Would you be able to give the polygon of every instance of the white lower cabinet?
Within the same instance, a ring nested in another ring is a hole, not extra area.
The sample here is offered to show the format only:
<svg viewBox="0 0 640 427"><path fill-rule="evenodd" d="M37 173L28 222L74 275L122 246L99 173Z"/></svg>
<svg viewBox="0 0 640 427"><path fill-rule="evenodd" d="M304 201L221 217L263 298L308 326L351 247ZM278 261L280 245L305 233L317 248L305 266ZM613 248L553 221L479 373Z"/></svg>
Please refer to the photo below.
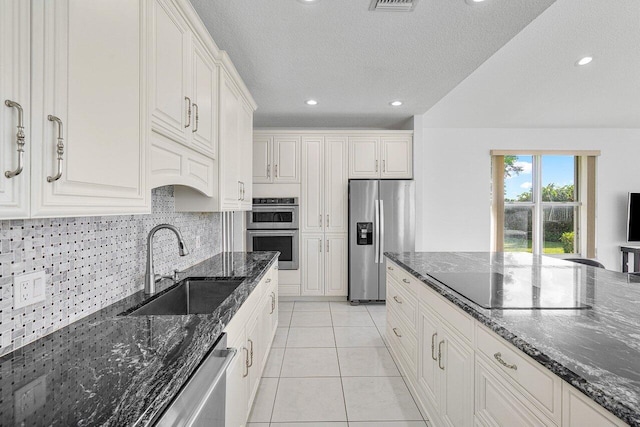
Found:
<svg viewBox="0 0 640 427"><path fill-rule="evenodd" d="M237 349L237 354L227 371L226 385L227 389L226 398L226 427L237 427L244 426L251 409L276 331L278 310L277 290L278 276L277 266L273 266L265 275L230 322L225 329L228 341L228 346Z"/></svg>
<svg viewBox="0 0 640 427"><path fill-rule="evenodd" d="M589 398L465 313L391 261L387 259L387 321L386 336L391 353L416 400L434 427L445 426L505 426L540 426L597 427L622 426L626 424ZM411 325L414 300L416 292L418 296L417 328ZM413 347L417 347L417 368L413 359Z"/></svg>
<svg viewBox="0 0 640 427"><path fill-rule="evenodd" d="M419 311L419 329L420 333L418 377L418 389L429 407L429 412L432 417L437 418L441 425L462 427L472 425L473 417L474 352L471 346L465 342L464 338L446 325L444 320L439 319L431 309L421 303Z"/></svg>
<svg viewBox="0 0 640 427"><path fill-rule="evenodd" d="M302 283L301 296L347 296L347 235L343 233L303 233L301 237L301 261Z"/></svg>

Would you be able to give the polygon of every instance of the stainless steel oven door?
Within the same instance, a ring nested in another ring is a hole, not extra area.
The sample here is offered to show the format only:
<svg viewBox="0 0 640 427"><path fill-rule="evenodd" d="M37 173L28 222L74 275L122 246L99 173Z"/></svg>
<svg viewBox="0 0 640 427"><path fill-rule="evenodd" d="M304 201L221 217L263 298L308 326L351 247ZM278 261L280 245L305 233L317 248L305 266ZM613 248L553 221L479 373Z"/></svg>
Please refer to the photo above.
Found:
<svg viewBox="0 0 640 427"><path fill-rule="evenodd" d="M251 252L258 251L278 251L281 253L278 260L278 266L280 270L297 270L299 267L299 234L298 230L247 230L247 251Z"/></svg>
<svg viewBox="0 0 640 427"><path fill-rule="evenodd" d="M299 206L295 205L253 205L252 211L247 212L247 229L295 229L299 228L299 216L298 214Z"/></svg>

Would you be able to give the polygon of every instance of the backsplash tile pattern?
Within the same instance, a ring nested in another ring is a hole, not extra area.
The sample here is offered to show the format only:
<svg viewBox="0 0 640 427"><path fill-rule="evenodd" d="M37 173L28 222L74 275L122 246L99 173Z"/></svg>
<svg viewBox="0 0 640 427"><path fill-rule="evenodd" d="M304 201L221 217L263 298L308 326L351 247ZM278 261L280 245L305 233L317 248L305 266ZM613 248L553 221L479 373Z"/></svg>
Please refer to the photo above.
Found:
<svg viewBox="0 0 640 427"><path fill-rule="evenodd" d="M163 274L171 272L174 268L183 269L210 257L221 251L221 215L217 213L176 213L172 186L152 190L152 213L148 215L132 215L0 221L0 356L8 353L142 289L146 257L146 240L149 230L157 224L168 223L175 225L181 232L190 253L184 257L179 257L176 236L168 230L159 230L154 240L155 273ZM18 309L13 308L13 275L44 270L47 276L46 301ZM196 236L200 236L200 247L196 248Z"/></svg>

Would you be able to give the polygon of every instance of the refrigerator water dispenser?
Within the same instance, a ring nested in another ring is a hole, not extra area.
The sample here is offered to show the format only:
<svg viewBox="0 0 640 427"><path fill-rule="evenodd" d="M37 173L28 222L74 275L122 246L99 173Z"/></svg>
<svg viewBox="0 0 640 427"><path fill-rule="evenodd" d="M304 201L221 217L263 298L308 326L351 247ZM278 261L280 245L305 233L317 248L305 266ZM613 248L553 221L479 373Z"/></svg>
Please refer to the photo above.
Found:
<svg viewBox="0 0 640 427"><path fill-rule="evenodd" d="M357 245L373 245L373 222L357 222Z"/></svg>

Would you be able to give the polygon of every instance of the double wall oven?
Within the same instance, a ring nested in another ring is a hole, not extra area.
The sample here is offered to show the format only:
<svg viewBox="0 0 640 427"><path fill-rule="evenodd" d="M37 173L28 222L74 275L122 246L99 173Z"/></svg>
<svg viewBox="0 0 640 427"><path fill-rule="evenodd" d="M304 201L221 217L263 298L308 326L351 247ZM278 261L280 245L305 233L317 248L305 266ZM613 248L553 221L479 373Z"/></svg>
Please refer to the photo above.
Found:
<svg viewBox="0 0 640 427"><path fill-rule="evenodd" d="M254 198L252 211L247 212L247 251L280 251L278 265L280 270L297 270L299 266L299 207L297 198Z"/></svg>

